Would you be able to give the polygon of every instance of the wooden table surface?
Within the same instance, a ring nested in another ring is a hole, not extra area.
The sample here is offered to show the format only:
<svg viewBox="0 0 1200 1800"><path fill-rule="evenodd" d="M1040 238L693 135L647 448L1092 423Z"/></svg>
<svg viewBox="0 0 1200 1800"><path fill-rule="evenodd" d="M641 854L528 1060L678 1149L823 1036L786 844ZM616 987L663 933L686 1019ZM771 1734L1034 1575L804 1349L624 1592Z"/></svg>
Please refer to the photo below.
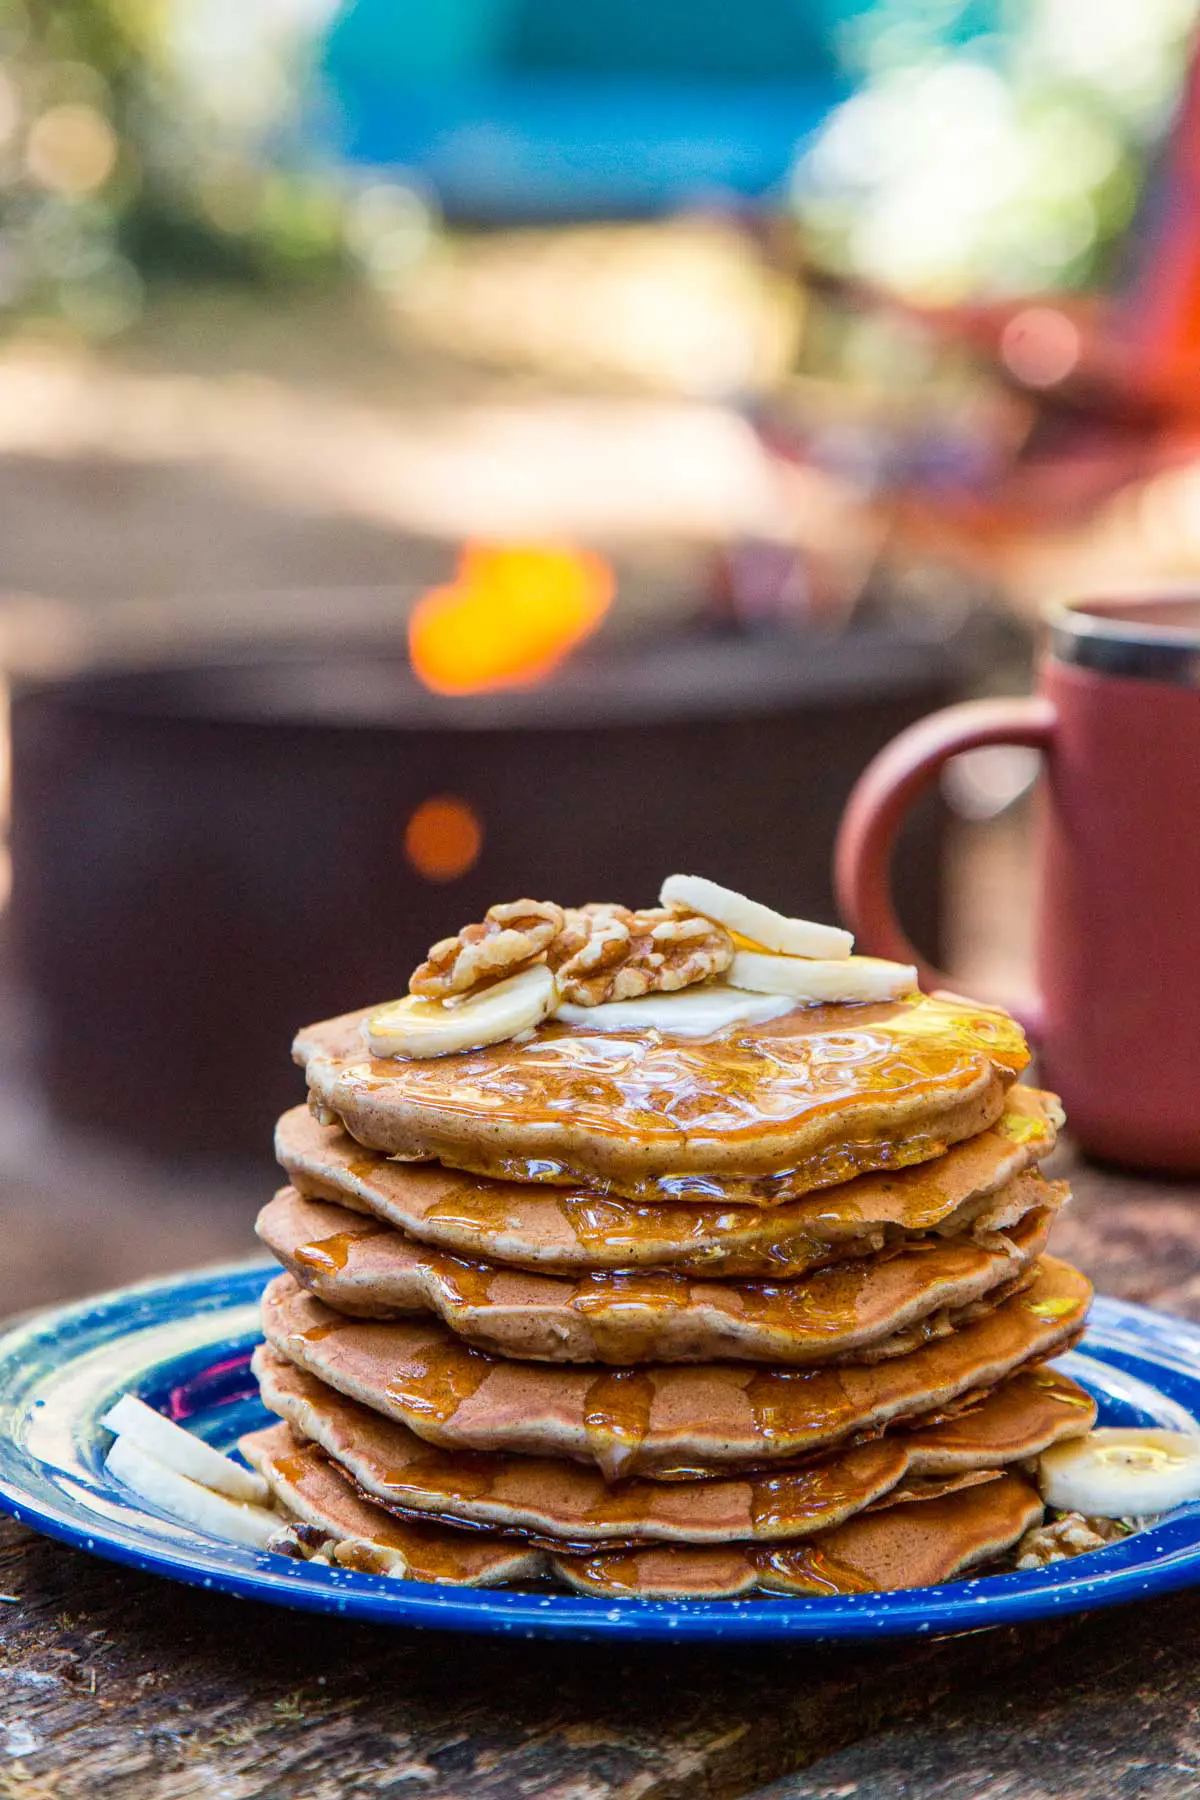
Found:
<svg viewBox="0 0 1200 1800"><path fill-rule="evenodd" d="M402 1800L670 1800L752 1796L754 1800L1008 1800L1155 1800L1200 1793L1200 1594L1025 1628L845 1653L827 1648L622 1649L398 1632L293 1614L165 1583L87 1558L6 1522L0 1534L0 1800L178 1800L342 1800L343 1795ZM1057 1230L1055 1248L1085 1266L1102 1290L1200 1315L1200 1185L1139 1181L1076 1164L1068 1150L1056 1158L1077 1196Z"/></svg>

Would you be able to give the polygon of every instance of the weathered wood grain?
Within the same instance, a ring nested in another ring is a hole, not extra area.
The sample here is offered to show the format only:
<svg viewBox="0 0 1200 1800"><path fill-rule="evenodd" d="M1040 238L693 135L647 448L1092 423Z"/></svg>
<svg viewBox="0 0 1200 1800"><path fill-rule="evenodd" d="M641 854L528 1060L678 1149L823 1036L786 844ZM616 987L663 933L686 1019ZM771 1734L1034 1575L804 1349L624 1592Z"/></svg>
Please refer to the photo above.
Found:
<svg viewBox="0 0 1200 1800"><path fill-rule="evenodd" d="M714 1649L608 1647L418 1634L314 1618L164 1583L81 1555L7 1522L0 1530L0 1590L17 1598L0 1604L0 1753L0 1795L9 1800L175 1800L340 1800L340 1796L427 1796L434 1800L673 1800L733 1796L928 1705L974 1670L1009 1667L1059 1640L1059 1631L995 1635L860 1654L769 1647Z"/></svg>
<svg viewBox="0 0 1200 1800"><path fill-rule="evenodd" d="M1093 1615L1080 1622L1064 1643L1020 1679L1004 1679L1003 1672L972 1674L923 1717L865 1739L812 1765L804 1772L755 1791L750 1800L957 1800L1193 1800L1200 1791L1200 1597L1189 1594L1131 1609Z"/></svg>

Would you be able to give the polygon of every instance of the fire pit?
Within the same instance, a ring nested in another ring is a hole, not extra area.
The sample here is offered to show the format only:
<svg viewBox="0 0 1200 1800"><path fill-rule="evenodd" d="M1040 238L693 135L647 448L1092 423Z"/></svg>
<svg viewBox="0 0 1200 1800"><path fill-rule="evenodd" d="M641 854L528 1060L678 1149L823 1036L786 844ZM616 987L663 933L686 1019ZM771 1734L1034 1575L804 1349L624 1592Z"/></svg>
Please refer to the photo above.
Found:
<svg viewBox="0 0 1200 1800"><path fill-rule="evenodd" d="M726 638L699 635L587 649L541 684L448 698L419 685L398 645L365 637L321 654L267 650L225 663L95 673L23 687L13 704L13 918L19 967L41 1008L40 1074L60 1115L109 1129L156 1151L260 1155L276 1114L301 1095L301 1080L277 1049L296 1025L352 1004L398 996L426 945L503 897L652 901L665 872L694 869L795 913L834 916L828 861L838 815L864 763L909 721L954 697L954 672L924 644L866 631L835 637ZM941 818L936 805L915 817L898 856L898 888L912 933L931 955L937 948Z"/></svg>

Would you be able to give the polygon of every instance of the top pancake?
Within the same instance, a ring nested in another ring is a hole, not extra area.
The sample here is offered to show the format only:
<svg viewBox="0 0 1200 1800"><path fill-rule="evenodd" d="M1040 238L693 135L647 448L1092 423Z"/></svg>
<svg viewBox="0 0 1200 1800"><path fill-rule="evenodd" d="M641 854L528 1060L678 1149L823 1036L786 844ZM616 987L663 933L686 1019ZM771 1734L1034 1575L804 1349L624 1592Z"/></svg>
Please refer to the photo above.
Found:
<svg viewBox="0 0 1200 1800"><path fill-rule="evenodd" d="M557 1023L541 1027L529 1040L423 1061L372 1058L363 1045L363 1011L305 1028L296 1038L292 1054L306 1068L311 1100L365 1146L411 1160L436 1159L451 1167L509 1180L585 1186L635 1199L710 1203L724 1198L768 1207L873 1170L917 1165L994 1123L1003 1109L1005 1090L1029 1060L1021 1028L1005 1014L947 996L916 995L882 1005L802 1006L774 1020L741 1024L703 1040L673 1038L657 1031L603 1033Z"/></svg>

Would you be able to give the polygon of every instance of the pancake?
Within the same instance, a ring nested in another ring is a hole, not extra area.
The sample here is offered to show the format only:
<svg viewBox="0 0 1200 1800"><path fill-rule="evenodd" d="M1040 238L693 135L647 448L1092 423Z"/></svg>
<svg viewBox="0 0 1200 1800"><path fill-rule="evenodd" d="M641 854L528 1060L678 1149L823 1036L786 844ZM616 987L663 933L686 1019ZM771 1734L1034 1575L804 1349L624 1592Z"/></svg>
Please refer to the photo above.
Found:
<svg viewBox="0 0 1200 1800"><path fill-rule="evenodd" d="M777 1204L874 1169L898 1169L940 1156L950 1144L983 1131L1001 1116L1006 1089L1029 1061L1023 1033L1009 1015L954 998L915 994L883 1005L801 1006L774 1020L740 1024L705 1040L670 1038L657 1031L604 1033L558 1022L539 1027L528 1040L422 1061L372 1058L362 1043L363 1011L305 1028L296 1037L292 1053L305 1067L312 1102L368 1148L507 1180L587 1186L637 1200Z"/></svg>
<svg viewBox="0 0 1200 1800"><path fill-rule="evenodd" d="M1045 1189L1013 1181L1053 1149L1062 1111L1055 1096L1017 1085L1006 1096L1003 1113L993 1126L953 1146L940 1158L897 1173L873 1173L778 1207L638 1203L597 1194L471 1177L433 1165L406 1165L365 1149L338 1126L321 1126L303 1106L282 1115L276 1130L276 1154L298 1192L378 1216L413 1238L460 1255L524 1268L570 1274L580 1270L668 1267L689 1275L740 1278L795 1276L840 1257L870 1254L913 1235L1003 1229L1039 1200Z"/></svg>
<svg viewBox="0 0 1200 1800"><path fill-rule="evenodd" d="M669 1483L632 1479L610 1487L593 1467L545 1458L436 1450L404 1427L339 1394L266 1347L259 1347L253 1364L264 1403L301 1437L313 1440L341 1465L367 1498L403 1515L476 1529L487 1528L562 1547L684 1541L700 1544L745 1540L787 1541L830 1527L913 1481L959 1476L1031 1458L1056 1441L1085 1434L1095 1418L1095 1405L1068 1377L1043 1369L1019 1373L962 1415L914 1431L900 1431L837 1452L818 1463L773 1474Z"/></svg>
<svg viewBox="0 0 1200 1800"><path fill-rule="evenodd" d="M955 1328L1014 1289L1044 1249L1056 1207L1065 1194L1031 1172L1018 1179L1040 1188L1046 1203L1027 1212L1007 1235L927 1241L885 1257L844 1262L795 1281L766 1283L700 1282L674 1271L584 1273L569 1279L455 1258L328 1203L282 1190L258 1217L258 1236L292 1275L339 1314L383 1320L434 1312L460 1338L495 1355L558 1362L690 1362L733 1359L801 1366L835 1359L873 1360L906 1352Z"/></svg>
<svg viewBox="0 0 1200 1800"><path fill-rule="evenodd" d="M820 1596L915 1588L944 1582L994 1559L1017 1542L1044 1515L1040 1496L1028 1480L1002 1473L994 1479L958 1491L868 1513L800 1544L783 1546L667 1547L554 1559L555 1574L580 1592L606 1597L734 1599L758 1592Z"/></svg>
<svg viewBox="0 0 1200 1800"><path fill-rule="evenodd" d="M463 1344L442 1324L347 1321L283 1274L270 1283L263 1298L263 1334L282 1355L347 1395L408 1426L419 1436L442 1447L563 1457L596 1463L610 1480L638 1473L670 1478L791 1461L898 1421L938 1412L967 1393L989 1389L1017 1369L1066 1349L1082 1331L1091 1289L1085 1278L1065 1264L1047 1257L1028 1290L953 1334L901 1357L867 1366L806 1369L761 1368L734 1363L656 1364L635 1368L520 1362L493 1357Z"/></svg>
<svg viewBox="0 0 1200 1800"><path fill-rule="evenodd" d="M374 1559L345 1557L349 1566L377 1567L382 1572L412 1580L468 1586L491 1586L548 1573L545 1556L529 1545L496 1537L451 1531L420 1523L402 1522L359 1496L351 1482L313 1446L299 1443L284 1424L243 1436L238 1446L249 1463L263 1475L277 1501L292 1517L326 1532L340 1546L363 1539L375 1547Z"/></svg>
<svg viewBox="0 0 1200 1800"><path fill-rule="evenodd" d="M264 1476L280 1504L296 1517L330 1534L333 1560L341 1566L408 1579L477 1586L552 1576L577 1590L606 1597L734 1598L756 1591L825 1595L917 1586L945 1581L1004 1552L1043 1516L1040 1498L1027 1482L1008 1474L866 1514L795 1545L657 1546L576 1556L551 1553L500 1537L399 1521L359 1495L347 1478L312 1445L301 1445L282 1424L241 1439L243 1454Z"/></svg>

